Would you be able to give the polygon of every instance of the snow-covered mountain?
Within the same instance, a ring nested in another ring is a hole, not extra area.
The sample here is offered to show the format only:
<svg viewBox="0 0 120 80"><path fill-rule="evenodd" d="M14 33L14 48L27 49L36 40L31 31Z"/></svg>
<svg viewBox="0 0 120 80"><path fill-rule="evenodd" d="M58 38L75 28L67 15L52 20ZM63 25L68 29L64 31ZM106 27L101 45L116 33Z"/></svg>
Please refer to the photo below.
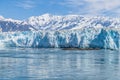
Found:
<svg viewBox="0 0 120 80"><path fill-rule="evenodd" d="M76 15L72 15L60 16L48 14L43 14L45 15L37 16L33 16L25 20L21 21L20 20L6 19L4 17L0 16L0 29L1 27L3 32L12 31L22 31L37 30L60 30L73 29L71 30L75 29L79 29L89 27L99 28L108 27L119 28L120 26L120 19L118 18L101 17L92 17L86 16Z"/></svg>
<svg viewBox="0 0 120 80"><path fill-rule="evenodd" d="M19 31L30 31L30 30L35 28L23 21L10 19L5 19L4 17L0 16L0 31L4 32L8 32Z"/></svg>
<svg viewBox="0 0 120 80"><path fill-rule="evenodd" d="M55 15L45 14L41 16L31 17L27 20L25 21L30 25L31 25L37 29L44 30L58 30L73 29L79 29L89 27L96 27L94 28L103 27L112 27L116 28L120 27L120 19L118 18L101 17L91 17L87 16L75 15L73 15L59 16Z"/></svg>

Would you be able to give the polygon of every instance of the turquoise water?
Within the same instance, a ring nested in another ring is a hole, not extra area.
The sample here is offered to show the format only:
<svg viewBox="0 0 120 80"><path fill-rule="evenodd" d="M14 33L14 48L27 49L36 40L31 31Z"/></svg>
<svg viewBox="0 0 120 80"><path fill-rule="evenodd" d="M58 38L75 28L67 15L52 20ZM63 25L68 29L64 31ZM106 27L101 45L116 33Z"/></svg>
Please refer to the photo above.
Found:
<svg viewBox="0 0 120 80"><path fill-rule="evenodd" d="M103 50L71 50L53 49L28 49L18 48L16 49L6 49L8 50L2 49L0 51L0 80L120 80L120 56L119 51Z"/></svg>

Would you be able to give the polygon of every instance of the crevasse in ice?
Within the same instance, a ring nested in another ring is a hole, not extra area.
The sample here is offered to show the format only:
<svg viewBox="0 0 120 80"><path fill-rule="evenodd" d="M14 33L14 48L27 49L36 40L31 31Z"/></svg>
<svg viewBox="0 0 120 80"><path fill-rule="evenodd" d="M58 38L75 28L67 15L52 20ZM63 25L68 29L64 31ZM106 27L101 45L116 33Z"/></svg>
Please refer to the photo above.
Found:
<svg viewBox="0 0 120 80"><path fill-rule="evenodd" d="M120 30L118 29L101 28L82 28L84 29L73 30L69 30L53 31L31 31L15 32L8 32L0 33L0 46L3 47L12 47L33 48L65 48L81 48L83 49L90 48L97 49L95 48L106 49L119 49L120 47Z"/></svg>

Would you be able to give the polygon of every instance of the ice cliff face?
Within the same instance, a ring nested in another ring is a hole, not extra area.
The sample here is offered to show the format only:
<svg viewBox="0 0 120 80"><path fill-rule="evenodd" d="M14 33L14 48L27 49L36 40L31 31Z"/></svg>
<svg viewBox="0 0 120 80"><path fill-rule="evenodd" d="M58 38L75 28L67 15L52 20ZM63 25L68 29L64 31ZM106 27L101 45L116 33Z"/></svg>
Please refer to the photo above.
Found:
<svg viewBox="0 0 120 80"><path fill-rule="evenodd" d="M71 30L55 31L33 31L35 32L31 31L17 32L4 33L0 33L0 45L6 47L12 47L33 48L80 48L84 49L89 48L97 49L95 48L104 49L120 49L120 30L109 29L97 28L98 29L92 28L83 28L85 29L75 30Z"/></svg>

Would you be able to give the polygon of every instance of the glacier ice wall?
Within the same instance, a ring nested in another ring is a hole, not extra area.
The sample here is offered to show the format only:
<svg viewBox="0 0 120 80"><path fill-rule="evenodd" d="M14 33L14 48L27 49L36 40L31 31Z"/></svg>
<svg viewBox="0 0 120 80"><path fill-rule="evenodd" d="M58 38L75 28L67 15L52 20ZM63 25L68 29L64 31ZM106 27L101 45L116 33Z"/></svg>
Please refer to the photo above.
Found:
<svg viewBox="0 0 120 80"><path fill-rule="evenodd" d="M75 30L70 30L54 31L32 31L16 32L8 32L0 33L0 46L3 47L12 47L33 48L83 48L81 49L91 48L96 49L94 48L107 49L120 49L120 31L119 29L115 30L117 29L98 28L85 28L81 29Z"/></svg>

